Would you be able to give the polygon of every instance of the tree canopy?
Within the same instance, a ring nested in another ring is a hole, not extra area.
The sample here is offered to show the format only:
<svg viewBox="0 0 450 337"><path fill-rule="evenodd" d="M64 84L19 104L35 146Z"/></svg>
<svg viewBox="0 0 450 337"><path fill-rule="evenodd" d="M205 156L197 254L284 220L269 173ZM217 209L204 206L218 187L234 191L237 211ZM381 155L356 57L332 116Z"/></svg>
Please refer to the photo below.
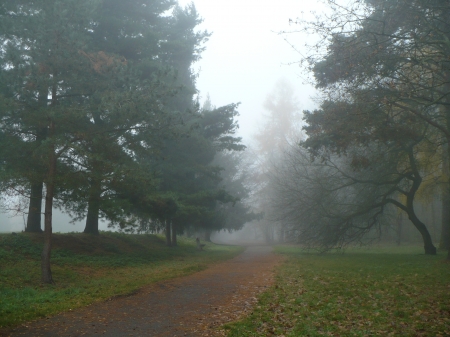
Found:
<svg viewBox="0 0 450 337"><path fill-rule="evenodd" d="M376 220L382 204L389 203L406 212L409 218L422 235L426 254L435 254L436 250L430 238L427 228L418 218L414 209L414 199L424 178L437 170L428 165L444 152L443 146L449 142L448 78L449 66L445 55L448 55L450 28L447 18L450 5L441 1L408 1L378 0L352 1L344 6L333 0L328 0L330 14L315 21L301 23L306 31L315 33L322 37L305 60L308 70L312 71L315 85L322 92L320 109L305 112L305 132L308 137L302 144L316 161L329 167L322 172L327 176L332 165L341 179L341 192L333 196L347 200L343 195L348 186L362 186L373 193L362 195L349 204L367 207L344 211L351 221L340 223L338 231L330 230L336 242L347 236L365 228L360 221L354 221L364 213L366 219ZM317 242L326 243L319 235L310 233L309 239L315 237ZM322 185L324 192L331 190ZM449 165L445 160L440 165Z"/></svg>
<svg viewBox="0 0 450 337"><path fill-rule="evenodd" d="M72 215L75 220L86 219L85 233L98 234L98 220L103 219L125 230L137 228L146 221L157 223L162 221L176 226L174 239L186 227L194 224L214 228L217 217L216 202L234 203L238 198L219 187L221 168L211 164L220 151L240 151L245 148L234 134L237 128L237 104L231 104L208 111L202 111L197 102L196 76L191 67L199 59L210 33L196 29L201 20L193 4L182 7L172 0L16 1L7 0L0 5L0 58L1 182L2 192L29 198L27 231L41 232L42 202L45 198L45 241L42 263L42 281L51 283L50 259L53 207L58 207Z"/></svg>

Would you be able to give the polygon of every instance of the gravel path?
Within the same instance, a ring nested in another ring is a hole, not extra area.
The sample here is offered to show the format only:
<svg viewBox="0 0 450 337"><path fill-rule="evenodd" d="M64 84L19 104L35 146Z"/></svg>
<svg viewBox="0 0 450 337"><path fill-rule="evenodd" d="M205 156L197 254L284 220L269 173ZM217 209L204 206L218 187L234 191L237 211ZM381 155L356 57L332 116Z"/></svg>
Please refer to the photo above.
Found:
<svg viewBox="0 0 450 337"><path fill-rule="evenodd" d="M95 336L224 336L224 332L219 328L223 324L244 317L256 301L256 296L270 286L273 280L273 269L282 259L271 252L271 247L263 246L249 247L240 255L228 261L212 266L205 270L192 275L148 286L130 296L124 296L45 319L25 324L6 334L6 336L53 336L58 337Z"/></svg>

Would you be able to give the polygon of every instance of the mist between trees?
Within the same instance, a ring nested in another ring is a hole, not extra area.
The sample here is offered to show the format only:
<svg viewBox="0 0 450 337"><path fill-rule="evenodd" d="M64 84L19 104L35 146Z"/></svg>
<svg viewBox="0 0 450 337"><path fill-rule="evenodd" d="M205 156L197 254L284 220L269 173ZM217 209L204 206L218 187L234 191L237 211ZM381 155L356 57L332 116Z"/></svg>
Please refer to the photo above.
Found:
<svg viewBox="0 0 450 337"><path fill-rule="evenodd" d="M449 178L450 72L448 56L450 51L450 3L439 1L406 1L378 0L352 1L343 5L340 1L325 1L329 10L326 15L319 15L312 21L293 20L297 28L287 38L295 46L295 32L319 35L320 39L301 60L302 67L320 93L317 99L320 105L319 109L304 112L303 139L299 133L300 142L287 142L282 151L272 150L270 165L266 165L267 177L264 196L269 221L273 222L280 238L324 251L356 243L361 244L379 240L390 240L400 244L414 235L422 240L426 254L436 255L436 244L445 251L450 247Z"/></svg>

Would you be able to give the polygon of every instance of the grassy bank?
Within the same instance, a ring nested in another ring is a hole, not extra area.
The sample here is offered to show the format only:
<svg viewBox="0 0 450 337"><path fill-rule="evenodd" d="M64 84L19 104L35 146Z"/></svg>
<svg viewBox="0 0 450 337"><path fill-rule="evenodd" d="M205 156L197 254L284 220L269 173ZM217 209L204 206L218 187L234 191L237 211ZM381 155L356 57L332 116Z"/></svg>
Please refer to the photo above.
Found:
<svg viewBox="0 0 450 337"><path fill-rule="evenodd" d="M240 252L241 248L237 247L208 244L205 251L198 251L193 239L180 238L178 247L166 247L162 238L152 235L130 235L115 233L103 233L99 236L80 234L55 234L53 238L52 269L55 285L42 285L40 281L40 259L43 235L22 233L17 235L6 234L0 235L0 326L12 326L27 321L83 306L115 296L130 293L147 284L193 273L205 268L210 264L230 258Z"/></svg>
<svg viewBox="0 0 450 337"><path fill-rule="evenodd" d="M296 247L278 247L277 251L287 256L287 261L279 268L275 286L262 295L255 310L246 320L228 325L229 337L262 336L412 336L450 336L450 265L444 262L444 255L437 256L424 256L422 248L413 248L358 250L350 250L343 254L330 254L320 255L303 253Z"/></svg>

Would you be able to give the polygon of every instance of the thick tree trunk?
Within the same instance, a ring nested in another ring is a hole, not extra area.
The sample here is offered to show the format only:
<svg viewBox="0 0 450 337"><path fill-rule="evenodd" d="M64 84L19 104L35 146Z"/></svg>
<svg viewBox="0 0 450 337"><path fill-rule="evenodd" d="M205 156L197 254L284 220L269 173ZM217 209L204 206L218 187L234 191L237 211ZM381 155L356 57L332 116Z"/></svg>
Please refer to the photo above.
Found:
<svg viewBox="0 0 450 337"><path fill-rule="evenodd" d="M90 193L88 203L88 210L86 219L86 223L84 233L92 234L97 235L99 234L98 223L99 225L99 211L100 207L101 189L101 184L97 181L93 181L91 184Z"/></svg>
<svg viewBox="0 0 450 337"><path fill-rule="evenodd" d="M29 207L25 232L42 232L41 225L43 190L43 180L39 181L37 177L33 177L32 180L30 194ZM47 136L47 128L39 128L36 133L36 146L40 146ZM47 90L41 90L39 97L40 104L45 105L47 104ZM41 172L41 171L45 170L39 165L34 166L31 171L37 172L39 177Z"/></svg>
<svg viewBox="0 0 450 337"><path fill-rule="evenodd" d="M446 178L447 182L446 186L444 186L442 202L442 228L440 244L440 248L448 250L447 259L450 262L450 109L448 105L447 105L444 112L446 121L447 128L446 143L443 150L443 174ZM447 79L449 76L447 73Z"/></svg>
<svg viewBox="0 0 450 337"><path fill-rule="evenodd" d="M172 246L177 246L177 227L176 223L172 221L171 223L172 227L172 243L171 241Z"/></svg>
<svg viewBox="0 0 450 337"><path fill-rule="evenodd" d="M424 245L425 254L430 255L436 255L437 253L436 247L434 246L432 241L431 236L425 224L420 221L416 215L414 209L414 198L416 193L420 186L422 179L418 170L416 166L413 152L411 147L409 154L410 163L414 173L412 180L412 185L407 195L406 209L409 218L413 224L418 230L422 236L423 241Z"/></svg>
<svg viewBox="0 0 450 337"><path fill-rule="evenodd" d="M42 194L43 190L43 182L39 182L41 183L36 183L31 185L31 189L27 222L25 230L27 232L42 232L41 225L42 200L43 198Z"/></svg>
<svg viewBox="0 0 450 337"><path fill-rule="evenodd" d="M211 242L211 238L212 232L211 230L205 230L204 235L204 240L207 242Z"/></svg>
<svg viewBox="0 0 450 337"><path fill-rule="evenodd" d="M397 245L401 245L402 239L402 234L403 224L402 213L399 213L397 217L397 226L396 237L396 241Z"/></svg>
<svg viewBox="0 0 450 337"><path fill-rule="evenodd" d="M285 224L281 224L279 230L279 237L278 239L279 243L285 243L286 237L286 233Z"/></svg>
<svg viewBox="0 0 450 337"><path fill-rule="evenodd" d="M439 248L443 250L450 250L450 184L448 180L450 176L450 160L449 162L450 154L450 148L447 143L444 147L442 162L443 167L442 172L443 176L446 177L447 182L444 185L442 189L442 211L441 230L441 234Z"/></svg>
<svg viewBox="0 0 450 337"><path fill-rule="evenodd" d="M263 228L262 229L264 237L266 244L273 244L273 230L269 224L265 222L262 224Z"/></svg>
<svg viewBox="0 0 450 337"><path fill-rule="evenodd" d="M450 250L450 192L448 186L444 186L442 194L442 215L441 232L439 248L443 250Z"/></svg>
<svg viewBox="0 0 450 337"><path fill-rule="evenodd" d="M166 245L168 246L172 246L171 235L171 230L170 221L166 220L165 223L165 227Z"/></svg>
<svg viewBox="0 0 450 337"><path fill-rule="evenodd" d="M436 255L437 253L436 247L434 245L432 241L431 236L427 228L424 223L423 223L415 216L414 212L408 214L409 219L410 219L413 224L418 230L422 236L422 237L424 244L425 254L430 255Z"/></svg>
<svg viewBox="0 0 450 337"><path fill-rule="evenodd" d="M413 170L412 185L407 195L406 210L409 218L413 224L420 233L424 242L424 246L425 254L430 255L436 255L437 253L436 247L434 245L430 234L425 224L421 222L418 218L415 213L414 206L414 201L415 195L420 186L422 179L418 170L415 163L415 157L414 159L413 149L411 148L408 154L409 156L411 167Z"/></svg>
<svg viewBox="0 0 450 337"><path fill-rule="evenodd" d="M42 253L41 269L42 273L42 282L50 284L54 283L52 277L50 265L51 248L52 244L51 240L52 238L52 215L54 192L55 188L56 162L56 156L54 147L52 146L51 152L49 158L49 167L46 185L45 207L44 234L44 245ZM54 128L54 124L52 121L50 128L53 134Z"/></svg>

